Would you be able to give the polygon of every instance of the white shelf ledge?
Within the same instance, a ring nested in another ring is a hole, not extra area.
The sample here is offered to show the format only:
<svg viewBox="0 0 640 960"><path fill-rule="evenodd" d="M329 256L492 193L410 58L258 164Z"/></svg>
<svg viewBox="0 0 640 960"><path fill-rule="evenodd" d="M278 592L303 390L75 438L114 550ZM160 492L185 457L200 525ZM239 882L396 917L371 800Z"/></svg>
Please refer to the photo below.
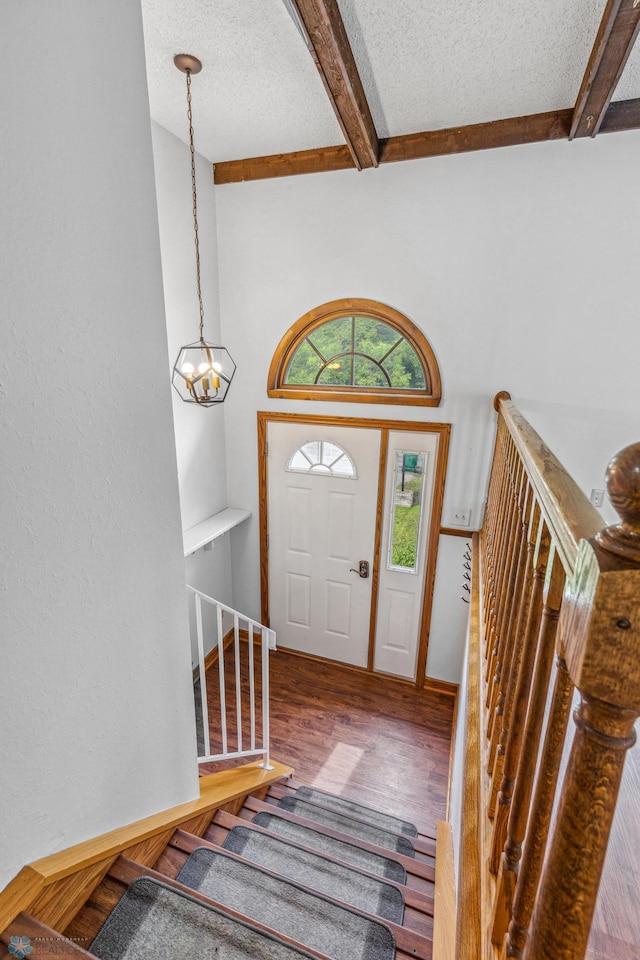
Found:
<svg viewBox="0 0 640 960"><path fill-rule="evenodd" d="M251 516L250 511L234 508L228 508L183 532L183 544L185 557L218 538Z"/></svg>

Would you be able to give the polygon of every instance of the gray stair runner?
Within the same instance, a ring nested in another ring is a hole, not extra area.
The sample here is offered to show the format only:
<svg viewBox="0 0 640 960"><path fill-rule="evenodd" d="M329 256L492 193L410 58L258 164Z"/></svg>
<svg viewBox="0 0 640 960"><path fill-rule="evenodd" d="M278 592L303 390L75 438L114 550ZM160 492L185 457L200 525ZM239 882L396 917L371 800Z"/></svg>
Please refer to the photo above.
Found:
<svg viewBox="0 0 640 960"><path fill-rule="evenodd" d="M318 853L302 849L288 841L266 834L245 826L235 826L229 833L223 844L224 848L233 852L288 879L340 900L354 907L401 925L404 913L404 898L401 890L383 881L363 874L345 865L337 864Z"/></svg>
<svg viewBox="0 0 640 960"><path fill-rule="evenodd" d="M277 938L257 930L249 923L232 918L222 911L215 909L150 878L141 878L133 881L106 921L91 946L91 953L103 960L173 960L177 958L223 958L227 960L309 960L310 955L306 951L293 948Z"/></svg>
<svg viewBox="0 0 640 960"><path fill-rule="evenodd" d="M306 786L300 786L295 793L296 797L360 820L364 821L388 831L415 838L419 837L417 827L412 823L340 796Z"/></svg>
<svg viewBox="0 0 640 960"><path fill-rule="evenodd" d="M257 866L237 860L223 852L201 847L191 854L177 877L178 881L239 912L336 960L395 960L395 939L390 929L380 922L369 918L345 906L339 906L290 882L270 875Z"/></svg>
<svg viewBox="0 0 640 960"><path fill-rule="evenodd" d="M342 840L336 839L310 827L287 820L276 813L261 812L252 817L252 822L272 833L354 865L383 878L402 884L406 884L406 871L404 865L391 858L383 856Z"/></svg>
<svg viewBox="0 0 640 960"><path fill-rule="evenodd" d="M411 840L407 837L396 834L313 803L298 799L295 794L278 800L278 806L286 811L329 828L408 857L415 858L415 850Z"/></svg>

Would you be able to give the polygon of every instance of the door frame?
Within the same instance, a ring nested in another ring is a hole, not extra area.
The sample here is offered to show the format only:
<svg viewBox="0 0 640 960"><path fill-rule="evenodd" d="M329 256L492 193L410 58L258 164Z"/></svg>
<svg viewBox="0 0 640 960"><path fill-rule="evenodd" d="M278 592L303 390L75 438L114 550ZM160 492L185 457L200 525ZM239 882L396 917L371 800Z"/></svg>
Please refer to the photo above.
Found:
<svg viewBox="0 0 640 960"><path fill-rule="evenodd" d="M424 687L439 537L440 533L451 424L418 421L329 416L316 414L257 411L260 564L261 620L269 626L268 490L267 435L269 422L306 423L312 425L339 426L381 430L381 444L376 511L368 658L366 672L373 673L374 644L376 631L384 498L389 431L425 432L438 435L438 450L436 461L429 534L423 580L424 588L420 621L418 649L414 682L417 687Z"/></svg>

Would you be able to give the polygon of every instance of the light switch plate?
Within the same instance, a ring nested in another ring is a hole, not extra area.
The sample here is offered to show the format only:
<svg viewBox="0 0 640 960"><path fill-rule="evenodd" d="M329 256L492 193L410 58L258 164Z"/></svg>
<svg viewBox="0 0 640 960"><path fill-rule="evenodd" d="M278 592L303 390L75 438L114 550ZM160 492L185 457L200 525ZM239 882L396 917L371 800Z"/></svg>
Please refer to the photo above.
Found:
<svg viewBox="0 0 640 960"><path fill-rule="evenodd" d="M453 525L467 527L470 525L471 513L471 508L467 507L454 508L453 519Z"/></svg>

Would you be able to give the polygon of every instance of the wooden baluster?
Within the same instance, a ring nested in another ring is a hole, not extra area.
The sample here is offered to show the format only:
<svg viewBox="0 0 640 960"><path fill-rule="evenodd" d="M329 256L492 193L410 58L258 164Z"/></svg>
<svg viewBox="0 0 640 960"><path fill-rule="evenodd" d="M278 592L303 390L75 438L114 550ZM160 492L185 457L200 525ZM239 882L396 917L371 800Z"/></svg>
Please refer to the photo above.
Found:
<svg viewBox="0 0 640 960"><path fill-rule="evenodd" d="M505 542L505 550L507 558L504 575L498 586L498 597L502 598L496 622L496 635L493 656L493 678L487 693L488 720L487 727L487 736L490 741L490 757L487 772L492 773L497 738L500 728L497 722L502 713L504 685L512 651L510 627L517 589L517 584L522 561L522 495L525 488L526 479L520 464L517 480L519 488L512 505L508 536Z"/></svg>
<svg viewBox="0 0 640 960"><path fill-rule="evenodd" d="M506 761L494 832L500 820L500 805L507 802L513 788L513 795L510 802L507 837L501 859L496 889L492 940L498 945L502 944L509 924L516 911L514 896L517 879L519 893L526 894L525 885L518 880L518 873L529 813L534 777L540 746L540 738L543 724L565 577L564 571L556 553L552 551L549 560L550 572L544 588L544 605L540 627L537 656L521 752L515 782L506 782L511 769ZM555 733L556 748L542 754L542 782L555 784L567 723L572 686L564 668L564 679L559 685L566 693L553 701L556 705L555 720L552 712L549 729ZM540 856L537 871L532 869L530 851L527 881L530 887L529 896L525 899L532 907L539 878L542 861ZM553 798L552 794L546 803L533 812L532 821L548 823ZM518 906L519 927L523 934L530 919L530 909L526 917L521 896ZM547 835L545 829L540 850L544 850ZM549 761L551 759L553 771L549 777ZM507 761L511 754L509 743L507 749ZM518 954L507 954L505 945L502 956ZM515 720L511 730L516 729Z"/></svg>
<svg viewBox="0 0 640 960"><path fill-rule="evenodd" d="M487 641L486 657L489 653L489 640L491 628L492 612L494 611L496 567L499 557L497 546L499 540L501 523L501 514L504 507L506 476L506 468L503 442L499 431L496 437L494 458L487 505L487 532L485 548L485 559L488 575L485 610L485 634Z"/></svg>
<svg viewBox="0 0 640 960"><path fill-rule="evenodd" d="M498 514L498 521L495 542L492 546L494 566L495 587L498 588L500 581L504 575L507 556L506 544L511 522L512 494L512 481L514 466L515 447L506 427L502 420L499 429L501 456L501 468L497 510Z"/></svg>
<svg viewBox="0 0 640 960"><path fill-rule="evenodd" d="M493 654L497 627L497 614L499 606L498 600L499 594L497 585L501 574L504 561L501 545L508 516L510 483L508 467L505 456L503 442L499 445L500 454L499 471L496 481L496 490L494 495L493 506L495 513L495 528L489 546L490 581L487 592L485 623L485 656L487 660L487 678L491 675Z"/></svg>
<svg viewBox="0 0 640 960"><path fill-rule="evenodd" d="M554 800L573 694L573 688L563 655L557 655L556 674L545 738L522 858L507 937L505 953L507 957L522 958L542 870Z"/></svg>
<svg viewBox="0 0 640 960"><path fill-rule="evenodd" d="M495 595L494 562L495 555L494 551L497 540L499 519L500 502L503 482L504 463L503 450L500 433L497 432L485 516L480 540L483 571L484 594L485 600L483 613L484 617L484 633L487 646L484 656L487 656Z"/></svg>
<svg viewBox="0 0 640 960"><path fill-rule="evenodd" d="M498 426L498 439L501 452L501 481L498 495L500 523L495 544L492 544L493 578L493 588L492 607L490 612L491 622L491 630L487 639L487 680L491 674L493 650L495 646L502 601L500 590L500 585L504 576L507 559L502 543L507 533L511 520L513 508L511 466L509 459L509 447L513 447L512 441L505 428L504 424L501 420Z"/></svg>
<svg viewBox="0 0 640 960"><path fill-rule="evenodd" d="M511 400L510 395L505 391L501 391L494 399L494 408L498 413L498 421L496 433L495 457L499 465L496 478L495 503L496 528L494 546L497 546L501 535L505 517L502 509L506 503L508 479L508 454L514 447L510 433L500 412L500 399Z"/></svg>
<svg viewBox="0 0 640 960"><path fill-rule="evenodd" d="M560 628L565 639L567 668L582 697L575 715L576 729L528 938L524 952L524 960L580 960L584 958L626 752L635 741L634 723L640 712L640 442L620 452L610 464L607 476L608 493L623 522L580 544L576 568L563 603Z"/></svg>
<svg viewBox="0 0 640 960"><path fill-rule="evenodd" d="M495 670L499 681L492 702L493 713L489 720L489 732L491 739L489 773L492 773L499 736L502 728L502 718L513 657L516 645L517 627L527 562L529 522L531 518L532 492L524 472L518 499L518 524L514 536L514 550L513 577L505 588L509 594L502 626L499 647L499 670Z"/></svg>
<svg viewBox="0 0 640 960"><path fill-rule="evenodd" d="M498 505L500 494L502 473L504 461L504 453L503 440L501 434L500 424L498 424L495 441L488 491L486 517L490 519L489 539L495 538L498 512Z"/></svg>
<svg viewBox="0 0 640 960"><path fill-rule="evenodd" d="M550 956L562 960L584 960L594 908L626 752L635 742L634 723L640 713L640 709L626 710L598 699L591 700L584 693L575 716L576 730L571 756L562 791L557 824L553 832L549 856L544 869L530 936L524 955L527 960L541 960Z"/></svg>
<svg viewBox="0 0 640 960"><path fill-rule="evenodd" d="M539 508L537 503L531 525L538 543L532 544L531 534L529 541L531 551L535 547L535 555L527 618L521 648L521 655L511 714L507 724L507 730L503 727L501 742L498 748L498 757L502 753L504 757L502 775L493 830L492 849L489 862L491 872L497 874L506 837L512 794L519 763L539 634L542 618L542 598L550 547L550 536L545 524L540 522ZM497 943L501 943L506 929L506 925Z"/></svg>
<svg viewBox="0 0 640 960"><path fill-rule="evenodd" d="M514 599L514 586L517 576L520 552L522 517L522 497L526 481L522 464L518 460L513 474L510 470L509 513L505 534L503 554L505 558L500 577L497 584L496 595L499 601L496 618L496 632L494 640L494 651L492 659L488 664L487 675L488 681L493 671L493 682L489 684L487 695L487 705L489 712L488 736L492 737L495 707L498 698L505 654L508 653L508 626Z"/></svg>
<svg viewBox="0 0 640 960"><path fill-rule="evenodd" d="M514 702L524 648L526 623L529 610L533 581L533 558L536 536L532 531L539 518L539 507L533 500L533 491L527 487L527 498L525 504L523 532L523 546L513 609L513 613L509 628L511 651L507 671L504 677L501 713L496 709L496 720L501 720L496 726L499 732L493 741L495 745L493 761L491 791L489 806L489 815L494 816L498 792L502 777L505 751L510 728Z"/></svg>

